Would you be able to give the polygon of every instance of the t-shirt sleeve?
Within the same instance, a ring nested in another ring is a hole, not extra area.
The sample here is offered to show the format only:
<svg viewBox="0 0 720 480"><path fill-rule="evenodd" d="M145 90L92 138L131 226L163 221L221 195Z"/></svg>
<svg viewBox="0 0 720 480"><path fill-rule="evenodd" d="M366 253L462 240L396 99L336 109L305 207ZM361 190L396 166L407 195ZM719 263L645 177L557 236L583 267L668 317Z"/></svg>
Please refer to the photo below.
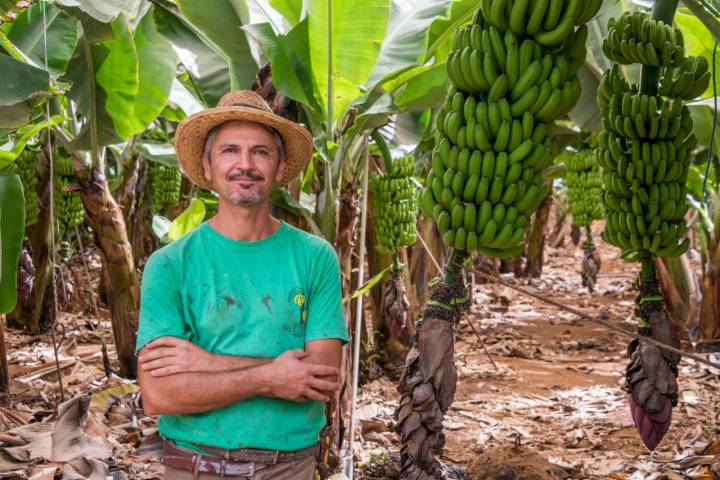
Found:
<svg viewBox="0 0 720 480"><path fill-rule="evenodd" d="M140 307L138 331L136 343L136 351L139 352L146 344L159 337L170 336L189 340L191 332L183 318L180 297L180 291L170 265L165 257L156 253L149 258L143 273L141 288Z"/></svg>
<svg viewBox="0 0 720 480"><path fill-rule="evenodd" d="M339 263L336 253L328 243L322 250L317 261L309 292L307 318L307 325L305 335L305 343L316 340L325 339L341 339L345 344L349 340L342 304L341 280Z"/></svg>

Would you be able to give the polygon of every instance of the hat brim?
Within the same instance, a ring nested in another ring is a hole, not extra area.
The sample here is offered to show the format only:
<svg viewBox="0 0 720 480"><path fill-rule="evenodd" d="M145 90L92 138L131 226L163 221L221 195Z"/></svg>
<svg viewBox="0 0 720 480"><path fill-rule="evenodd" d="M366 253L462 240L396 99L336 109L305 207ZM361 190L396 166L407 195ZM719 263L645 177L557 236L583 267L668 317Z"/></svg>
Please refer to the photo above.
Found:
<svg viewBox="0 0 720 480"><path fill-rule="evenodd" d="M175 148L178 161L184 173L192 182L201 187L209 190L213 189L211 182L205 178L202 160L205 141L210 130L214 127L227 121L249 121L269 126L277 130L283 141L285 164L285 170L282 180L273 183L273 189L280 188L296 177L308 163L312 154L312 138L309 132L301 125L269 112L250 107L230 106L211 108L198 112L184 119L177 127L175 138Z"/></svg>

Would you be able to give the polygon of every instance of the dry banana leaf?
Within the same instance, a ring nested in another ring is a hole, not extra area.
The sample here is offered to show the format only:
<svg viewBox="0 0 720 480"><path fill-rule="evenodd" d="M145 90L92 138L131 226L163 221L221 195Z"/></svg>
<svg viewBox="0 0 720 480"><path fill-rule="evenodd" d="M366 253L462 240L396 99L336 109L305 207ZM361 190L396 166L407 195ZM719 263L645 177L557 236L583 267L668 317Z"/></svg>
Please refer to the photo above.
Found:
<svg viewBox="0 0 720 480"><path fill-rule="evenodd" d="M392 278L384 287L385 291L383 297L382 313L389 331L393 337L400 337L405 329L410 305L406 295L404 283L398 272L395 272Z"/></svg>
<svg viewBox="0 0 720 480"><path fill-rule="evenodd" d="M402 437L401 466L403 478L412 480L443 479L439 463L436 458L442 451L445 440L442 430L445 413L453 401L457 378L454 362L454 342L455 328L460 317L466 308L465 304L459 306L453 301L468 296L464 286L450 286L439 283L431 293L429 303L420 322L400 380L399 390L402 396L396 415L396 432Z"/></svg>
<svg viewBox="0 0 720 480"><path fill-rule="evenodd" d="M582 264L582 285L588 288L590 292L593 292L597 280L597 276L601 267L601 260L592 241L586 241L584 245L584 256Z"/></svg>

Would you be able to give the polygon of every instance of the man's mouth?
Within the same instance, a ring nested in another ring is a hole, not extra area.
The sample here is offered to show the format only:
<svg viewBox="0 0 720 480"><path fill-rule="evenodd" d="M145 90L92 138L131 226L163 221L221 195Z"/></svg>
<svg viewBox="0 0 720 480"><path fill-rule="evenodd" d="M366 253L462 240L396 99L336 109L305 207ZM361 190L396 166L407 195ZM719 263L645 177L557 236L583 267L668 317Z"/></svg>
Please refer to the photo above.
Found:
<svg viewBox="0 0 720 480"><path fill-rule="evenodd" d="M240 183L245 183L247 184L259 182L264 180L264 177L258 176L239 175L229 176L229 180Z"/></svg>
<svg viewBox="0 0 720 480"><path fill-rule="evenodd" d="M237 181L238 186L241 188L245 189L249 189L253 187L257 182L251 180L243 179L245 180L241 180Z"/></svg>

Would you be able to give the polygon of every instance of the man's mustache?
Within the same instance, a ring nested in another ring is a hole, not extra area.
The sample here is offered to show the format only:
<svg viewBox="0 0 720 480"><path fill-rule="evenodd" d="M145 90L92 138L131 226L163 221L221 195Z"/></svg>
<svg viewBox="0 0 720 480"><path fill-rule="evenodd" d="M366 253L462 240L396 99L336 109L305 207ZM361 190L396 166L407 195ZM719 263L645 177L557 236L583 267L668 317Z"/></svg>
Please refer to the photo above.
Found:
<svg viewBox="0 0 720 480"><path fill-rule="evenodd" d="M261 175L256 174L249 170L243 170L241 169L226 176L227 180L232 181L238 180L243 178L247 178L254 181L262 181L265 177Z"/></svg>

